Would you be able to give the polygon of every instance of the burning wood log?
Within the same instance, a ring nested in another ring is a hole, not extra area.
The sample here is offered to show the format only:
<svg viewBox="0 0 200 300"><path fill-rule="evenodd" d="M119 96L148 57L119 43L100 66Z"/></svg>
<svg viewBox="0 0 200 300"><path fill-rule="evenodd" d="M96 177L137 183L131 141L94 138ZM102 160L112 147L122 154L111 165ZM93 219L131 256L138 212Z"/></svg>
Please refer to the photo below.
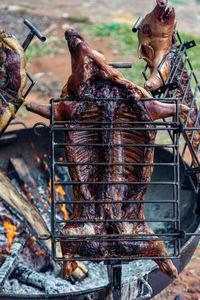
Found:
<svg viewBox="0 0 200 300"><path fill-rule="evenodd" d="M38 211L27 201L20 195L16 189L2 173L0 173L0 196L4 202L5 202L21 216L20 221L24 222L29 230L29 232L35 236L39 239L42 236L50 236L50 233L42 217ZM77 262L78 266L77 271L72 274L75 279L80 281L86 277L89 269L80 262ZM48 239L41 242L45 248L45 249L51 256L51 241L52 240ZM56 250L57 256L62 257L60 245L59 243L56 243Z"/></svg>
<svg viewBox="0 0 200 300"><path fill-rule="evenodd" d="M35 188L37 185L35 180L31 174L27 165L23 158L19 157L16 158L10 158L9 163L9 170L13 171L15 176L17 179L22 190L26 196L27 199L34 207L35 205L33 197L31 190L34 189L35 192ZM37 193L36 197L38 198L39 194Z"/></svg>
<svg viewBox="0 0 200 300"><path fill-rule="evenodd" d="M16 264L19 254L24 246L25 246L27 239L24 234L16 238L9 253L8 254L6 259L3 264L0 268L0 290L3 288L5 281L9 276L14 268Z"/></svg>

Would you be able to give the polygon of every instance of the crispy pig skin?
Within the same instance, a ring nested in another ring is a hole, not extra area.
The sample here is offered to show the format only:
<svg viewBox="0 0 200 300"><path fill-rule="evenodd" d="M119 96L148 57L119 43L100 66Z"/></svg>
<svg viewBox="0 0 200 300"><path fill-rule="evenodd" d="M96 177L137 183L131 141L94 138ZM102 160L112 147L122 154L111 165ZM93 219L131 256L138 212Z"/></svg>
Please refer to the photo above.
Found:
<svg viewBox="0 0 200 300"><path fill-rule="evenodd" d="M145 84L145 88L150 91L156 90L162 85L162 81L159 74L157 69L164 58L168 55L170 50L170 46L172 42L172 34L175 28L175 12L174 8L167 8L168 0L162 1L157 1L157 5L152 12L146 15L139 28L138 33L139 46L138 48L139 58L144 59L147 63L150 69L151 74ZM167 60L161 67L161 72L164 80L166 80L170 67L170 66Z"/></svg>
<svg viewBox="0 0 200 300"><path fill-rule="evenodd" d="M4 130L9 123L15 116L16 112L23 102L22 92L26 84L27 78L25 68L26 61L24 51L20 43L15 36L5 33L5 30L0 30L0 91L3 95L7 102L7 104L1 100L0 105L0 136Z"/></svg>
<svg viewBox="0 0 200 300"><path fill-rule="evenodd" d="M140 101L141 97L150 98L149 94L142 88L125 79L120 73L109 66L102 55L89 47L83 38L78 32L69 28L65 34L72 59L72 74L62 91L62 96L80 97L79 101L62 101L54 106L55 120L66 121L66 127L76 129L65 133L65 142L69 144L76 143L77 147L71 146L65 146L66 158L68 162L86 163L86 165L69 166L69 171L72 181L88 182L92 181L115 182L150 182L153 166L113 165L113 163L153 163L154 147L132 147L128 144L154 144L156 135L153 126L145 123L139 126L148 130L134 130L135 124L129 125L129 121L140 121L147 122L161 118L175 115L177 107L173 104L165 104L154 100ZM148 184L110 184L98 185L88 184L73 185L74 203L71 219L75 221L74 225L68 223L61 231L61 235L79 236L86 235L119 234L139 234L144 237L147 233L154 234L145 221L138 221L144 219L144 205L140 203L129 203L129 200L144 200ZM127 241L123 238L112 241L85 240L81 242L69 241L61 242L62 253L65 258L73 258L78 255L85 258L96 257L97 259L113 257L137 257L141 256L158 257L168 256L163 242L154 236L155 240L145 241L137 241L133 238ZM177 277L177 270L170 259L155 259L161 270L171 278ZM45 117L50 119L50 106L34 103L29 103L26 108ZM64 277L67 278L70 274L69 269L72 267L67 260L64 264ZM69 120L78 121L91 121L95 124L87 124L80 123L75 125ZM105 129L113 122L125 122L122 124L114 124L111 132ZM179 104L179 108L182 113L189 111L187 107ZM111 101L110 98L124 98L128 101ZM130 222L125 221L115 222L102 222L108 220L133 220ZM106 165L87 165L87 162L94 163L106 163ZM96 121L103 131L91 130L97 126ZM85 127L85 131L77 131L80 127ZM114 203L103 203L99 201L113 201ZM91 220L100 220L94 223L87 222ZM124 127L122 130L113 130L116 128ZM98 144L92 147L88 144ZM97 145L104 143L104 147ZM126 144L123 148L120 144ZM76 203L77 200L84 203ZM81 219L84 223L78 223ZM107 100L100 100L105 97ZM139 220L134 222L134 218Z"/></svg>
<svg viewBox="0 0 200 300"><path fill-rule="evenodd" d="M174 65L178 55L178 51L176 43L176 39L174 34L175 28L175 12L173 8L168 10L167 7L167 0L156 1L158 2L155 8L151 13L146 15L138 31L139 47L139 57L144 59L148 64L150 68L151 74L145 84L145 88L150 91L154 91L164 84L163 83L157 69L164 58L165 60L160 70L164 80L166 80L171 70ZM166 97L170 97L178 99L181 104L184 97L184 104L192 108L187 127L193 128L194 127L200 128L200 121L196 119L198 115L198 109L196 99L192 105L193 95L190 85L189 84L187 92L185 95L185 91L188 84L189 76L182 60L173 79L173 82L178 82L178 89L169 91ZM200 131L196 130L194 136L192 131L188 129L187 134L190 140L193 135L192 145L199 161L200 161L200 153L198 153L200 140ZM198 163L192 151L190 150L194 166L198 168ZM182 115L183 124L187 120L188 112ZM199 181L199 173L197 177ZM165 16L163 21L163 15ZM180 80L181 76L183 80Z"/></svg>

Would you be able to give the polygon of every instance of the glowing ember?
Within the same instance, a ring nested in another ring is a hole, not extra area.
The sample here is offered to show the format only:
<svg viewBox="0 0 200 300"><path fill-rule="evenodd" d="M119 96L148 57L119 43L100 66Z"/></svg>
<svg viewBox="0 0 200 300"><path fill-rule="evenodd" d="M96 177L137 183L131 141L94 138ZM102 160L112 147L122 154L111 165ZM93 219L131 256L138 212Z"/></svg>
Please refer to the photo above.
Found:
<svg viewBox="0 0 200 300"><path fill-rule="evenodd" d="M39 164L41 161L41 159L37 156L36 155L36 159Z"/></svg>
<svg viewBox="0 0 200 300"><path fill-rule="evenodd" d="M17 229L15 225L11 224L10 221L6 220L8 221L4 221L3 223L5 230L6 228L7 234L7 242L6 251L9 253L14 239L17 235L16 229Z"/></svg>
<svg viewBox="0 0 200 300"><path fill-rule="evenodd" d="M48 198L49 203L51 204L51 177L49 180L49 187L50 188L46 189L46 193Z"/></svg>
<svg viewBox="0 0 200 300"><path fill-rule="evenodd" d="M47 255L45 250L41 248L39 244L37 239L34 236L29 239L27 244L30 250L33 250L31 251L35 254L33 255L41 256L45 256Z"/></svg>

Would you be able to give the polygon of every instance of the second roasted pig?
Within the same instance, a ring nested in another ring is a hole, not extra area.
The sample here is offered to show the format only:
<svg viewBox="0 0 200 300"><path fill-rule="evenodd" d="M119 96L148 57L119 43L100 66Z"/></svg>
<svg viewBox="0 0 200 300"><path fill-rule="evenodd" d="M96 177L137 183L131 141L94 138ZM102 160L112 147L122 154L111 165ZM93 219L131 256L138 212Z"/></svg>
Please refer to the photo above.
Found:
<svg viewBox="0 0 200 300"><path fill-rule="evenodd" d="M168 77L171 71L179 60L179 66L176 70L175 74L172 73L173 78L173 82L178 83L178 87L174 90L170 90L166 96L170 98L176 98L178 102L186 105L191 109L190 114L186 113L182 115L182 120L184 124L188 120L187 127L191 128L195 127L200 128L200 120L197 120L198 110L196 99L194 97L189 81L188 73L183 61L180 57L179 50L177 47L177 43L175 35L175 12L174 8L167 8L168 0L157 0L157 4L153 11L146 15L138 31L139 47L139 57L144 59L147 63L150 69L151 74L145 83L145 88L149 91L154 91L165 84L163 83ZM199 150L200 140L200 130L191 131L193 130L186 130L183 135L188 145L192 158L194 167L198 167L200 160L200 154ZM186 134L188 135L194 150L192 150L187 138ZM160 71L161 75L159 74L158 69L161 63ZM194 154L195 151L196 157Z"/></svg>
<svg viewBox="0 0 200 300"><path fill-rule="evenodd" d="M11 120L15 117L15 113L24 101L22 93L27 81L27 77L25 69L26 60L24 51L20 43L15 36L6 33L5 30L0 30L0 92L4 99L0 98L0 136L4 130Z"/></svg>
<svg viewBox="0 0 200 300"><path fill-rule="evenodd" d="M152 146L155 141L156 133L153 126L148 123L163 117L175 116L176 112L176 105L163 103L153 100L142 101L141 98L150 98L149 94L142 88L125 79L120 73L108 65L103 55L90 48L82 36L76 30L68 29L65 34L71 56L72 66L72 73L62 91L61 96L63 100L54 105L54 112L55 120L65 121L65 125L69 130L65 131L65 142L69 145L65 147L66 160L71 163L78 163L69 167L69 171L73 186L74 204L71 219L74 223L68 223L61 231L61 235L68 235L76 239L77 236L85 236L82 241L68 240L61 242L63 257L68 259L80 256L86 258L95 257L101 261L101 258L118 257L163 257L168 256L164 243L155 236L148 240L144 238L146 234L154 234L145 221L143 201L147 190L148 183L151 179L153 167L144 165L153 162L154 150ZM177 277L177 271L171 260L167 258L159 258L155 260L161 271L171 278ZM30 102L27 106L29 110L50 119L50 106ZM68 261L64 261L64 277L67 278L75 266ZM112 234L121 236L111 241L97 239L103 235L111 235L112 240ZM188 111L187 106L179 105L180 113ZM134 233L139 235L145 239L141 241L134 239ZM64 99L68 96L72 97L71 101ZM128 240L122 235L130 235ZM139 131L137 122L141 122ZM97 130L97 126L102 130Z"/></svg>

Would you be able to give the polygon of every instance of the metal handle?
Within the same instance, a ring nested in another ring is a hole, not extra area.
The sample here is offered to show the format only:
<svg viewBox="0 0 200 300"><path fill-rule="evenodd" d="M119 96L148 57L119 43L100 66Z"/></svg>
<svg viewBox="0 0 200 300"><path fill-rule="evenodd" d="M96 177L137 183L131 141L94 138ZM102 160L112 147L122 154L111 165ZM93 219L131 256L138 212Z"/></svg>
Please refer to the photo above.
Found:
<svg viewBox="0 0 200 300"><path fill-rule="evenodd" d="M132 30L134 33L138 31L139 27L142 22L144 18L145 17L139 17L132 29Z"/></svg>
<svg viewBox="0 0 200 300"><path fill-rule="evenodd" d="M23 44L23 47L24 51L25 51L31 42L34 37L35 36L36 36L43 42L47 41L46 40L46 37L40 32L36 26L31 23L28 19L24 19L24 24L31 30L29 34L25 40Z"/></svg>
<svg viewBox="0 0 200 300"><path fill-rule="evenodd" d="M108 63L110 67L111 66L115 68L132 68L132 63L130 62L110 62Z"/></svg>
<svg viewBox="0 0 200 300"><path fill-rule="evenodd" d="M24 122L20 121L12 121L9 125L9 126L14 125L22 125L26 130L28 127Z"/></svg>
<svg viewBox="0 0 200 300"><path fill-rule="evenodd" d="M138 278L137 285L140 286L140 292L141 290L140 294L144 294L143 293L145 289L147 290L147 294L145 295L140 295L134 300L140 300L147 299L151 297L153 292L152 288L149 284L145 279L141 277L142 278Z"/></svg>

